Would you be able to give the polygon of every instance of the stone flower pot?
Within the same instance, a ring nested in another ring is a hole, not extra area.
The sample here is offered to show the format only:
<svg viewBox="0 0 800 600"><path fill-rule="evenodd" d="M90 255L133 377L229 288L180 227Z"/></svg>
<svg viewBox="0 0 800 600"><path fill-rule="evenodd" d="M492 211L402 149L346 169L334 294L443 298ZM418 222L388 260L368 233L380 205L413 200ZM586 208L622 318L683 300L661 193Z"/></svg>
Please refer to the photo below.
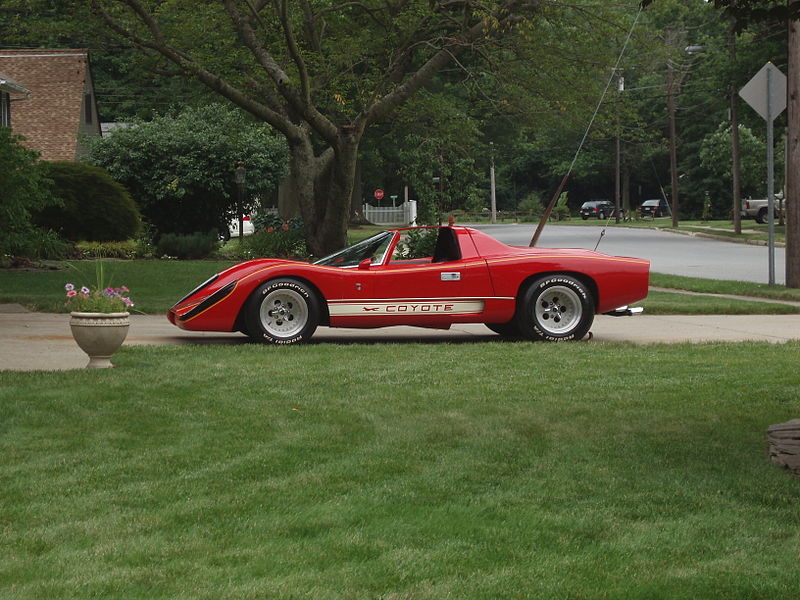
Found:
<svg viewBox="0 0 800 600"><path fill-rule="evenodd" d="M109 368L113 366L110 359L116 350L120 347L127 335L130 323L128 312L105 313L85 312L71 312L70 326L74 338L79 346L90 358L86 368Z"/></svg>

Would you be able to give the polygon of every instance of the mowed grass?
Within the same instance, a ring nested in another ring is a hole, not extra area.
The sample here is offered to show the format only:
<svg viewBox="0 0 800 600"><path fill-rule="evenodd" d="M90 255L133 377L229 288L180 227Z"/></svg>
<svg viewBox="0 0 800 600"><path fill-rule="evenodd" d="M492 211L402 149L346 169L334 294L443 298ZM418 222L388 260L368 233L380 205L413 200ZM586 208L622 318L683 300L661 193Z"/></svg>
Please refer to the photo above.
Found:
<svg viewBox="0 0 800 600"><path fill-rule="evenodd" d="M236 263L235 261L121 260L103 260L105 284L117 287L124 285L129 288L136 310L145 313L164 313L178 300L212 275ZM41 312L64 312L65 294L64 285L69 282L77 285L96 286L97 279L95 260L67 262L52 262L53 270L0 270L0 303L9 302L19 303Z"/></svg>
<svg viewBox="0 0 800 600"><path fill-rule="evenodd" d="M561 345L495 342L474 344L319 344L282 348L245 344L233 346L123 347L115 357L116 370L0 374L0 595L4 598L274 598L278 599L717 598L792 598L800 596L797 562L800 545L800 481L768 463L765 438L767 426L800 416L799 345L741 344L654 346L584 343Z"/></svg>

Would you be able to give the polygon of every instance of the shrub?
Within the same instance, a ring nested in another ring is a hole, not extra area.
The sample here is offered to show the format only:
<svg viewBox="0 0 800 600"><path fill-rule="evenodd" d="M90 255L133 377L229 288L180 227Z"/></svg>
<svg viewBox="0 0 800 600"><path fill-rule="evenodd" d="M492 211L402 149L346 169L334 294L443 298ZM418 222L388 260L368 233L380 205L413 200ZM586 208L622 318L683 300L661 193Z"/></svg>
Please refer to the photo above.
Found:
<svg viewBox="0 0 800 600"><path fill-rule="evenodd" d="M75 241L124 241L134 236L141 225L138 209L125 188L111 178L109 174L101 168L81 163L67 162L50 162L44 167L46 176L54 182L54 195L61 200L62 205L44 208L35 218L35 222L43 227L52 229L68 240Z"/></svg>
<svg viewBox="0 0 800 600"><path fill-rule="evenodd" d="M156 245L158 255L183 259L200 259L209 257L218 249L219 244L216 232L213 231L205 234L198 232L191 234L165 234L161 236Z"/></svg>
<svg viewBox="0 0 800 600"><path fill-rule="evenodd" d="M257 229L256 233L244 239L242 246L242 258L249 258L264 257L306 259L309 255L305 242L303 223L299 217L284 221L274 213L254 219L254 225Z"/></svg>
<svg viewBox="0 0 800 600"><path fill-rule="evenodd" d="M56 233L32 227L25 235L9 236L3 245L3 252L10 256L23 257L34 259L62 260L69 257L72 249L70 244L61 239Z"/></svg>
<svg viewBox="0 0 800 600"><path fill-rule="evenodd" d="M531 217L540 217L544 211L544 207L540 195L534 191L525 196L518 204L518 211L526 213Z"/></svg>
<svg viewBox="0 0 800 600"><path fill-rule="evenodd" d="M35 227L32 221L32 215L58 200L53 199L50 187L51 182L46 178L38 158L38 153L22 146L21 142L24 138L12 134L10 128L0 126L0 254L33 258L62 258L69 248L55 234Z"/></svg>
<svg viewBox="0 0 800 600"><path fill-rule="evenodd" d="M238 190L234 178L234 170L240 162L246 167L242 213L251 212L258 197L267 197L285 175L287 161L286 142L268 125L256 122L242 111L225 105L214 104L196 108L186 107L178 113L158 115L148 122L133 120L130 127L119 129L108 137L90 140L90 161L105 168L132 193L147 221L161 234L171 233L190 234L197 231L224 230L237 213Z"/></svg>
<svg viewBox="0 0 800 600"><path fill-rule="evenodd" d="M82 258L104 258L127 259L133 259L141 256L139 252L139 246L135 240L128 240L121 242L80 242L75 245L76 252Z"/></svg>
<svg viewBox="0 0 800 600"><path fill-rule="evenodd" d="M409 259L429 257L433 256L435 248L438 231L437 229L421 229L419 230L409 230L400 243L397 252L404 258Z"/></svg>

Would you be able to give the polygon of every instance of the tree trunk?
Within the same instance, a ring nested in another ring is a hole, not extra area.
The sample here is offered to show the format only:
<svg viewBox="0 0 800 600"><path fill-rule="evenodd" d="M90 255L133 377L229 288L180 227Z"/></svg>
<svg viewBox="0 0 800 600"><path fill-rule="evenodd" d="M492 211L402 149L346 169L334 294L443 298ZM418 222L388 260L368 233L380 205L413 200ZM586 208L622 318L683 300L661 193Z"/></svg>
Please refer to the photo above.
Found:
<svg viewBox="0 0 800 600"><path fill-rule="evenodd" d="M296 198L305 227L305 236L308 249L314 257L322 257L344 247L346 243L346 232L350 213L351 199L355 177L356 162L359 138L351 133L341 133L334 147L329 147L320 154L314 155L310 135L289 142L291 176L288 181L290 194Z"/></svg>
<svg viewBox="0 0 800 600"><path fill-rule="evenodd" d="M787 120L788 124L787 145L787 178L785 203L786 221L786 286L792 288L800 288L800 20L789 21L788 44ZM790 4L796 4L799 0L790 0Z"/></svg>

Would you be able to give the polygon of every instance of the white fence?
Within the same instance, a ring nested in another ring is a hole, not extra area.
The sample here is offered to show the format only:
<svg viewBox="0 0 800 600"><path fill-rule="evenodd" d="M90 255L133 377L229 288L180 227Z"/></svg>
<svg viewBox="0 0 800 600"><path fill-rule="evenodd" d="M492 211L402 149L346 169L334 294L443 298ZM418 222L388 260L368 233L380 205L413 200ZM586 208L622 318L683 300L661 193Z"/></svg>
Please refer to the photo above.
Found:
<svg viewBox="0 0 800 600"><path fill-rule="evenodd" d="M391 225L399 226L416 225L417 213L417 200L410 200L395 207L375 207L369 204L365 203L363 207L364 211L364 217L367 221L376 225L386 226Z"/></svg>

